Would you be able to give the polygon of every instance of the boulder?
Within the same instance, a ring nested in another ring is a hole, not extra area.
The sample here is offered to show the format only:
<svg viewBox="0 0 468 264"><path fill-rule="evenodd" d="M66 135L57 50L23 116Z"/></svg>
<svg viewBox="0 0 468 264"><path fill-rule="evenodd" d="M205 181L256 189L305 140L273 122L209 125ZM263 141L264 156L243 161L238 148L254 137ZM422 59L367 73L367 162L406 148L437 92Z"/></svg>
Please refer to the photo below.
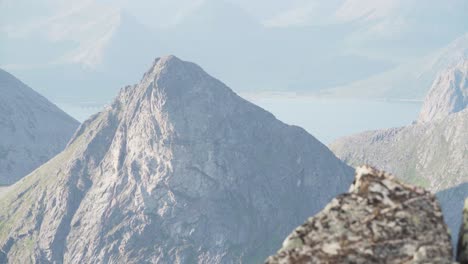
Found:
<svg viewBox="0 0 468 264"><path fill-rule="evenodd" d="M269 264L294 263L452 263L452 247L448 230L443 218L440 206L434 195L430 192L422 188L404 184L391 175L368 166L363 166L356 169L355 181L350 188L349 193L342 194L335 198L319 213L294 230L285 240L282 247L276 255L271 256L265 261Z"/></svg>

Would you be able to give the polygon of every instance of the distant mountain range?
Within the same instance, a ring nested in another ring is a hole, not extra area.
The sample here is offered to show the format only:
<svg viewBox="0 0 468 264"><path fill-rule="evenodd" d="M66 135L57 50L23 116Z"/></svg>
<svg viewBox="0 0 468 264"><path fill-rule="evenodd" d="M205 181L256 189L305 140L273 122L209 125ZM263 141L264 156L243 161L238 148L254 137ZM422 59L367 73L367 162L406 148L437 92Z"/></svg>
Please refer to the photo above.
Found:
<svg viewBox="0 0 468 264"><path fill-rule="evenodd" d="M241 98L222 83L207 74L197 65L170 56L157 59L138 85L124 87L112 104L82 124L64 151L53 159L11 187L2 195L0 211L0 262L79 263L233 263L237 262L252 263L261 261L278 248L284 236L306 217L317 212L334 196L345 191L353 179L352 169L340 161L322 144L301 128L287 125L279 121L271 114Z"/></svg>
<svg viewBox="0 0 468 264"><path fill-rule="evenodd" d="M319 92L323 95L354 98L358 97L363 98L386 99L395 100L422 100L428 92L435 77L442 71L455 66L461 62L468 59L468 32L445 47L434 52L420 59L417 59L401 65L388 71L383 72L365 79L341 86Z"/></svg>
<svg viewBox="0 0 468 264"><path fill-rule="evenodd" d="M55 102L96 101L107 104L119 88L138 79L140 73L148 67L146 55L174 53L198 62L213 74L240 91L287 91L310 92L336 87L341 87L385 74L384 81L369 81L368 92L395 89L399 91L385 92L385 97L414 98L421 94L419 85L410 91L406 88L415 86L410 81L416 68L407 65L411 62L445 45L466 32L466 27L463 23L466 7L465 1L452 1L448 4L437 1L426 1L423 13L417 1L387 1L383 3L364 0L345 0L314 2L293 1L285 3L208 0L190 1L178 0L178 7L168 8L161 4L144 1L115 3L101 1L67 2L62 5L37 0L30 16L21 20L15 15L25 4L24 0L6 0L1 3L0 14L4 26L0 26L2 48L0 52L0 64L38 89L45 96ZM273 14L261 9L261 5L275 6ZM437 22L442 18L446 24ZM36 45L29 45L32 39ZM62 86L67 85L66 93Z"/></svg>
<svg viewBox="0 0 468 264"><path fill-rule="evenodd" d="M53 104L9 73L1 69L0 71L0 185L8 185L13 183L25 176L63 150L79 124L78 122L58 108Z"/></svg>

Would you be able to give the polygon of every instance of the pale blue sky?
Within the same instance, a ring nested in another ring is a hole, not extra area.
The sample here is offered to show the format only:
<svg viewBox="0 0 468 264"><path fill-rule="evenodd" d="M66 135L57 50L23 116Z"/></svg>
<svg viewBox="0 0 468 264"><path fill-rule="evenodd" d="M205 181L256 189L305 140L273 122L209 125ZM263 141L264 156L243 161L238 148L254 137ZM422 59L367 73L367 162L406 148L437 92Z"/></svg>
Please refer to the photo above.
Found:
<svg viewBox="0 0 468 264"><path fill-rule="evenodd" d="M59 100L69 97L79 100L92 97L108 101L120 87L136 82L155 57L171 54L196 62L237 91L273 90L310 92L354 83L435 54L468 31L466 15L468 0L298 0L285 1L275 0L102 0L0 0L0 66L16 75L52 100ZM62 86L64 81L69 84L66 90Z"/></svg>

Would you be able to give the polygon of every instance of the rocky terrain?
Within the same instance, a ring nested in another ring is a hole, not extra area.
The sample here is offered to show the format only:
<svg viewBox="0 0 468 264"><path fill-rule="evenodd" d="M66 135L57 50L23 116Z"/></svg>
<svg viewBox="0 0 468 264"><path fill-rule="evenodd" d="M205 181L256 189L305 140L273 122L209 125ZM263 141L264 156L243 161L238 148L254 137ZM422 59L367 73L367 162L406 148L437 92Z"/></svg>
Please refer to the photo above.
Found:
<svg viewBox="0 0 468 264"><path fill-rule="evenodd" d="M468 105L468 60L466 60L456 66L444 71L436 78L428 95L427 95L418 119L419 122L429 122L435 120L444 118L451 114L464 110Z"/></svg>
<svg viewBox="0 0 468 264"><path fill-rule="evenodd" d="M468 182L468 108L466 108L466 96L468 92L466 82L467 76L466 61L441 73L433 85L428 95L418 121L411 125L404 127L365 132L360 134L342 138L332 143L330 147L337 156L350 165L355 166L362 164L369 164L401 176L406 181L429 189L434 192L440 192L443 210L449 212L448 224L455 238L458 230L462 202L468 196L468 185L463 183Z"/></svg>
<svg viewBox="0 0 468 264"><path fill-rule="evenodd" d="M30 88L12 75L0 69L0 181L0 186L11 184L15 182L63 150L71 137L78 126L78 122L58 108L53 104Z"/></svg>
<svg viewBox="0 0 468 264"><path fill-rule="evenodd" d="M448 231L439 204L434 195L430 192L419 187L407 185L399 181L392 175L365 166L357 168L355 180L348 193L340 195L334 199L319 213L294 230L285 240L281 249L277 254L268 258L266 262L270 264L278 263L452 263L452 248Z"/></svg>
<svg viewBox="0 0 468 264"><path fill-rule="evenodd" d="M334 196L343 192L352 181L352 170L338 159L322 144L301 128L287 125L279 121L271 114L239 97L221 82L208 75L197 65L169 56L156 60L139 84L123 88L112 104L83 123L63 152L7 190L0 200L0 263L238 263L254 263L262 261L278 247L286 234L306 217L317 212Z"/></svg>

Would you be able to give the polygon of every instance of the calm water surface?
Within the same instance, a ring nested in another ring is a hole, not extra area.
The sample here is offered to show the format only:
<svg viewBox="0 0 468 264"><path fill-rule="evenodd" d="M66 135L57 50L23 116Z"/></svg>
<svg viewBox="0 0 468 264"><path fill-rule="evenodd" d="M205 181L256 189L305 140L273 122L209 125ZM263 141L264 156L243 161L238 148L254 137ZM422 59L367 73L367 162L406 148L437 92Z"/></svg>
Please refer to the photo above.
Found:
<svg viewBox="0 0 468 264"><path fill-rule="evenodd" d="M412 123L417 118L422 102L397 102L337 99L324 99L312 97L247 97L248 100L258 105L274 114L277 118L286 123L302 127L321 141L326 144L330 143L337 138L357 133L368 130L382 129L386 128L404 126Z"/></svg>

